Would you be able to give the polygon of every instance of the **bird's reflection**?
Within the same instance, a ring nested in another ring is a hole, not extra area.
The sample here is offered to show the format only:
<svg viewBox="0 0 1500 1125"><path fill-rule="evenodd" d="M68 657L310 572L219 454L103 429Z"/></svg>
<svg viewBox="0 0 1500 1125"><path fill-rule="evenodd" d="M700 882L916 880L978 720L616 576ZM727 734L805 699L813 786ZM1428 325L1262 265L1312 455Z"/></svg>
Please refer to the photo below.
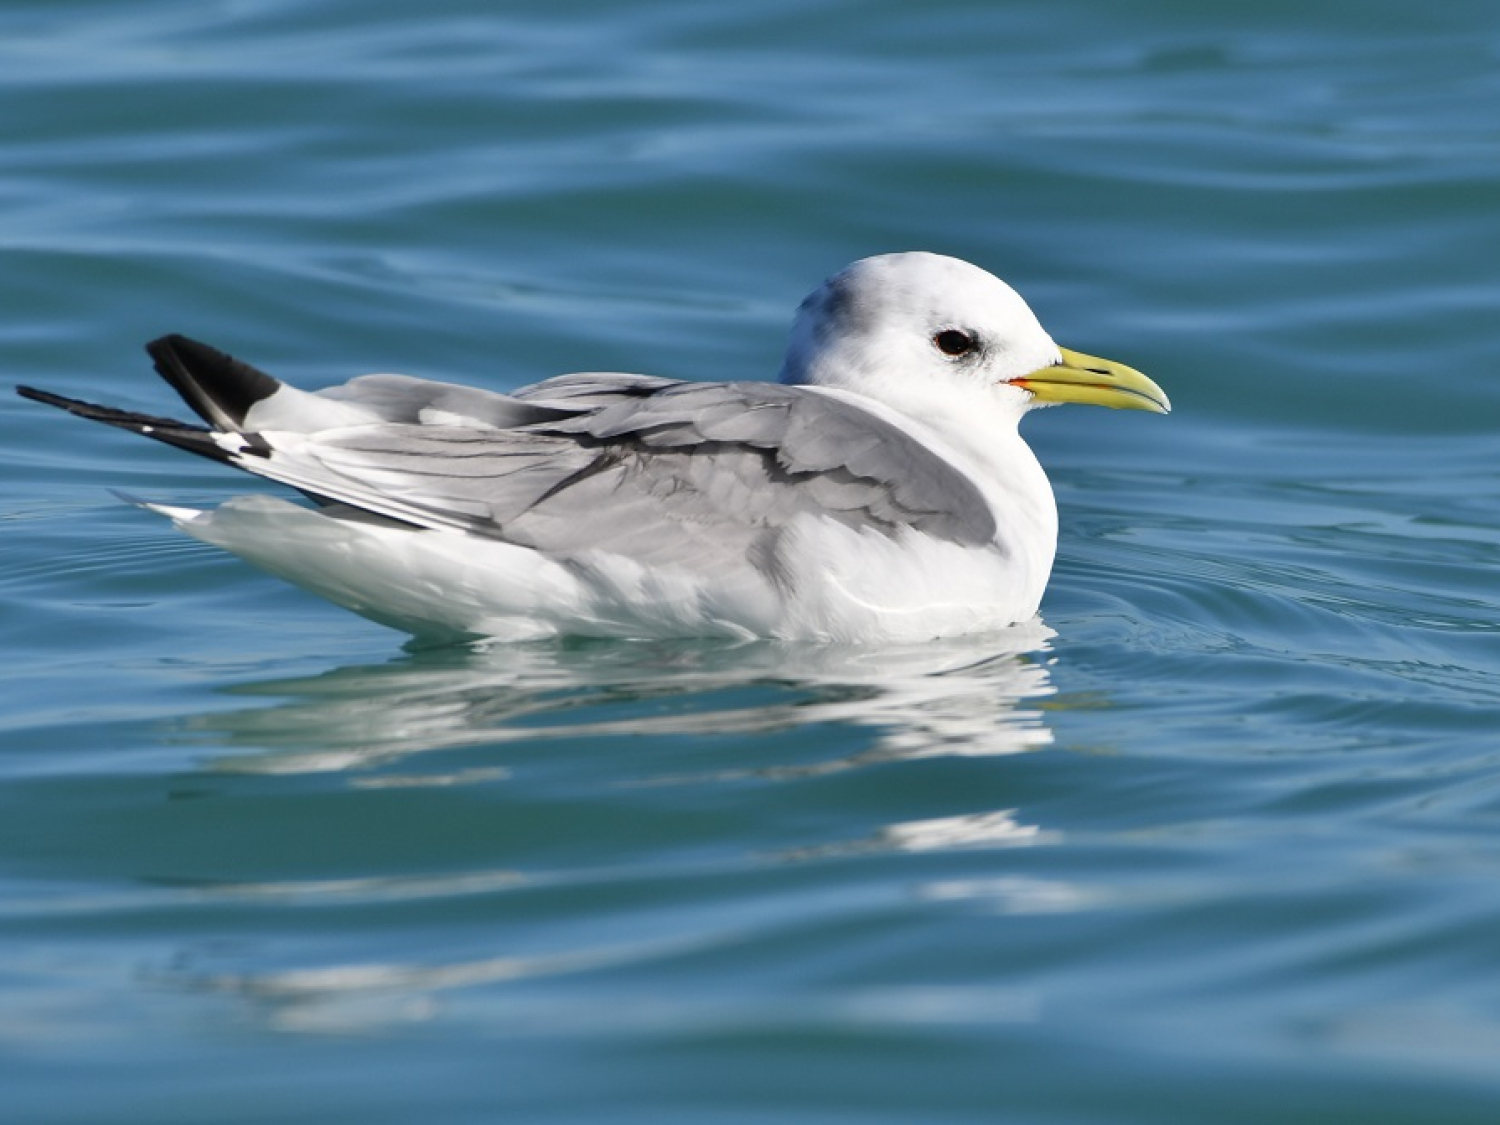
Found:
<svg viewBox="0 0 1500 1125"><path fill-rule="evenodd" d="M770 767L729 755L690 777L626 775L625 785L666 785L758 776L781 782L883 762L942 756L1010 755L1046 746L1052 738L1032 700L1052 693L1045 655L1051 631L1037 622L997 637L897 648L845 648L773 644L576 642L414 652L388 664L345 667L304 679L254 683L233 689L256 703L194 720L199 734L219 748L208 769L265 774L325 773L354 787L482 784L506 778L506 748L558 739L605 741L633 735L762 734L832 726L855 732L831 758ZM177 884L169 893L218 904L273 910L318 904L338 908L506 896L513 904L493 917L525 916L513 897L537 894L552 905L555 935L542 947L503 926L477 941L467 929L413 954L398 939L388 952L379 933L334 956L290 959L206 948L189 950L162 980L190 990L244 998L280 1031L341 1033L470 1013L501 1026L553 1027L565 1034L608 1030L595 1002L570 1009L566 982L539 1010L527 1006L535 992L494 986L651 965L741 947L747 940L868 912L972 904L970 908L1007 914L1074 909L1080 894L1002 868L991 875L966 863L942 878L839 895L791 896L780 910L746 909L722 894L619 904L592 888L660 877L674 884L688 871L729 878L749 867L787 872L819 863L833 888L849 858L893 852L934 856L949 849L1024 847L1051 842L1055 834L1024 822L1016 809L975 809L969 793L957 792L952 815L933 816L930 803L912 804L910 816L881 824L855 810L845 814L850 836L801 847L766 849L746 841L746 859L701 858L690 841L679 856L612 850L576 866L510 868L509 856L484 855L492 867L259 882ZM825 1019L869 1019L975 1019L974 1008L931 995L829 985ZM654 1019L673 1026L780 1018L749 994L702 1004L690 995L659 1003ZM631 1004L620 1011L621 1033L636 1034L646 1016ZM1016 1004L987 998L983 1018L1014 1018Z"/></svg>
<svg viewBox="0 0 1500 1125"><path fill-rule="evenodd" d="M1038 620L999 635L910 646L852 647L754 642L564 642L416 651L389 663L343 667L308 678L257 682L228 689L235 695L267 697L274 702L199 716L194 730L230 750L214 767L232 772L291 773L351 771L351 784L367 787L407 784L459 784L503 777L500 765L417 778L353 776L406 756L461 747L591 737L768 732L816 723L850 724L871 731L871 745L852 757L784 769L788 775L824 772L880 760L1009 754L1047 746L1052 739L1039 711L1022 704L1052 692L1043 654L1053 632Z"/></svg>

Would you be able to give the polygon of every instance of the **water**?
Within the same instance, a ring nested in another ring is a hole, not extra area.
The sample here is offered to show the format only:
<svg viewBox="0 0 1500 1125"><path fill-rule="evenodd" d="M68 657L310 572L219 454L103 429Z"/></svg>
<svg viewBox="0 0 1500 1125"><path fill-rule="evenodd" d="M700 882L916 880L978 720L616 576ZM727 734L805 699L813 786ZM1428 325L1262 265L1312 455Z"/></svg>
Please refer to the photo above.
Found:
<svg viewBox="0 0 1500 1125"><path fill-rule="evenodd" d="M137 347L161 331L187 331L308 386L384 369L507 388L563 369L614 368L688 377L765 377L775 371L791 307L822 276L864 253L919 247L963 255L1014 281L1063 343L1140 365L1172 394L1171 418L1064 408L1027 422L1063 507L1059 561L1040 624L1013 637L874 652L686 642L405 651L399 637L277 584L112 500L105 488L210 503L246 486L212 465L9 398L0 401L0 1117L17 1121L1494 1122L1500 1110L1500 649L1496 220L1500 185L1500 19L1491 3L981 3L530 5L238 2L30 3L0 12L0 367L8 380L160 412L169 402Z"/></svg>

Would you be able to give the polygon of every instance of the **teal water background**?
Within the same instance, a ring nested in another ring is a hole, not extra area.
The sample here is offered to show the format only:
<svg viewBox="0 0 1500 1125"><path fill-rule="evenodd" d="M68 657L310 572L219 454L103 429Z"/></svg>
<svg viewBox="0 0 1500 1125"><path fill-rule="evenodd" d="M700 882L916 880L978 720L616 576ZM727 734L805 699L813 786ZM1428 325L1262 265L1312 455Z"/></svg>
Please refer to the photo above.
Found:
<svg viewBox="0 0 1500 1125"><path fill-rule="evenodd" d="M627 369L688 378L773 378L792 307L814 283L857 256L916 247L962 255L1011 280L1062 343L1141 366L1172 394L1171 418L1063 408L1027 420L1063 509L1059 561L1038 627L1004 638L887 650L789 649L772 645L573 643L426 652L182 537L106 491L208 503L254 486L211 464L5 396L0 424L0 1117L18 1122L1495 1122L1500 1114L1500 16L1495 4L1140 0L547 4L28 1L0 9L0 377L159 413L173 403L138 347L167 330L195 334L306 387L387 369L505 389L563 370Z"/></svg>

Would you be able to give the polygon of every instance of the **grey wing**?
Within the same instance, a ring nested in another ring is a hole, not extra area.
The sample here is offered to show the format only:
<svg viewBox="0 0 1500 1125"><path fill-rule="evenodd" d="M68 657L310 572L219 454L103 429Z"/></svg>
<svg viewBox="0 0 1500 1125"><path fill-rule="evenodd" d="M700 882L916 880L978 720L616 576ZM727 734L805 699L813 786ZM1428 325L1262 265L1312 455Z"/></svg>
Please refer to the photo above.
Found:
<svg viewBox="0 0 1500 1125"><path fill-rule="evenodd" d="M616 395L589 412L536 427L608 443L629 442L647 455L644 475L658 487L677 489L687 478L705 489L732 467L739 482L752 488L758 518L779 525L799 512L814 511L860 526L872 525L891 533L904 526L972 547L989 543L997 530L988 504L977 485L943 457L900 428L855 404L802 387L760 383L696 383L653 381L648 390Z"/></svg>
<svg viewBox="0 0 1500 1125"><path fill-rule="evenodd" d="M523 401L517 396L466 386L394 374L363 375L341 385L314 392L316 397L353 406L373 420L399 424L472 425L508 428L556 418L572 412Z"/></svg>
<svg viewBox="0 0 1500 1125"><path fill-rule="evenodd" d="M556 377L508 394L467 386L395 374L374 374L357 377L344 384L313 392L316 397L354 407L373 420L409 424L483 425L504 428L526 425L587 411L620 397L640 396L672 384L674 380L619 373L577 373Z"/></svg>
<svg viewBox="0 0 1500 1125"><path fill-rule="evenodd" d="M235 459L240 466L316 495L422 526L450 526L564 556L594 549L622 553L643 563L711 563L744 554L799 514L813 514L892 535L905 527L967 545L988 544L996 533L993 518L979 489L954 467L899 428L852 404L802 388L765 384L698 384L624 376L564 376L506 398L545 412L546 417L507 428L485 424L397 422L343 428L273 440L269 457L253 451Z"/></svg>

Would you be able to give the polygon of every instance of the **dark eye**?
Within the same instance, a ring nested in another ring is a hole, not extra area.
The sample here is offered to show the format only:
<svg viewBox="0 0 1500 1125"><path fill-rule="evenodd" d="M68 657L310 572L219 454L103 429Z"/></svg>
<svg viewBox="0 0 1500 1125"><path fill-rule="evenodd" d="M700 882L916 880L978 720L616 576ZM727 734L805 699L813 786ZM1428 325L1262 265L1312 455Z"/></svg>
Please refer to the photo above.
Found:
<svg viewBox="0 0 1500 1125"><path fill-rule="evenodd" d="M979 341L973 333L958 329L946 329L934 334L933 344L946 355L954 357L964 356L976 350Z"/></svg>

